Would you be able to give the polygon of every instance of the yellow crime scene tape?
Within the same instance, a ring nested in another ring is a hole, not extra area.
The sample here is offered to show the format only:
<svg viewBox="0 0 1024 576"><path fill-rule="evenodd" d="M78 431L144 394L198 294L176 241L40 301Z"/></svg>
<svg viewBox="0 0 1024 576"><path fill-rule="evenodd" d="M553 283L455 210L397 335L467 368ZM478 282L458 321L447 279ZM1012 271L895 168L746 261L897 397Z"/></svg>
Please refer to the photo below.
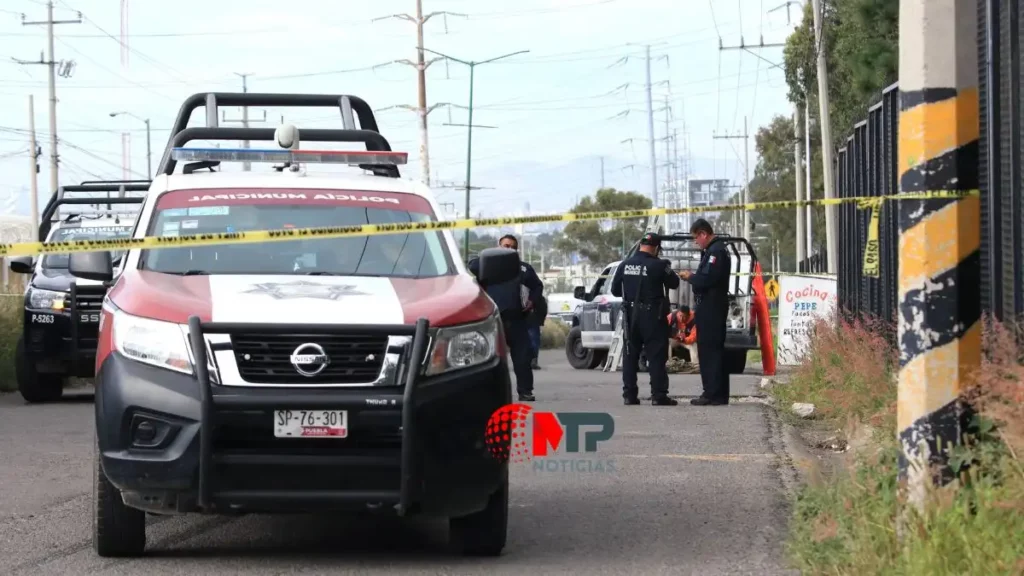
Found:
<svg viewBox="0 0 1024 576"><path fill-rule="evenodd" d="M860 197L737 204L706 207L669 208L560 214L405 223L252 231L160 237L9 243L0 244L0 257L27 256L112 250L157 249L337 238L494 227L523 224L628 219L701 212L754 211L793 208L808 206L830 206L855 202L860 209L871 208L872 212L865 255L865 275L872 271L877 277L879 256L878 245L878 212L884 201L919 200L958 198L978 194L978 190L965 191L936 191L873 197Z"/></svg>

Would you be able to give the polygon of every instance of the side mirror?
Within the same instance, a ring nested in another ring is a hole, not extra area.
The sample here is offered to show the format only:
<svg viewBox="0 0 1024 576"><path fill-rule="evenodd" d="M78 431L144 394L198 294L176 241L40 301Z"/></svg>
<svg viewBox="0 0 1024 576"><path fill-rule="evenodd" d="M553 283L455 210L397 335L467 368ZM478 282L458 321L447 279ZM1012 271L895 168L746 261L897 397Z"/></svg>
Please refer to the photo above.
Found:
<svg viewBox="0 0 1024 576"><path fill-rule="evenodd" d="M587 295L586 290L584 286L575 286L573 292L573 297L578 300L585 300Z"/></svg>
<svg viewBox="0 0 1024 576"><path fill-rule="evenodd" d="M479 270L478 279L481 285L492 285L505 283L518 278L520 271L520 259L517 251L503 248L489 248L480 252L479 259Z"/></svg>
<svg viewBox="0 0 1024 576"><path fill-rule="evenodd" d="M93 251L95 252L71 253L69 260L69 272L74 276L80 278L104 282L112 280L113 276L113 265L109 251Z"/></svg>
<svg viewBox="0 0 1024 576"><path fill-rule="evenodd" d="M32 274L34 265L33 258L30 256L22 256L11 258L9 265L10 270L15 273L22 274Z"/></svg>

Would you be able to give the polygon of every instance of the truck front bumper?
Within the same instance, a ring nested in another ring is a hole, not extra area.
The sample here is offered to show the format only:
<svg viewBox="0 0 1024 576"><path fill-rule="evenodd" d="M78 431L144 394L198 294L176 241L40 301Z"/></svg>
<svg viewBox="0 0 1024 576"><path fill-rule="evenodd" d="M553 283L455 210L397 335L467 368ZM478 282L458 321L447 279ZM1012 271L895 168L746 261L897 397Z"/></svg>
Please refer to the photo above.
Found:
<svg viewBox="0 0 1024 576"><path fill-rule="evenodd" d="M203 331L220 331L223 325L190 323L197 375L188 375L135 362L115 352L104 361L97 375L96 422L102 470L130 506L155 513L299 512L333 510L382 510L404 515L461 516L481 510L506 477L507 465L491 457L483 439L488 419L495 410L511 402L511 386L505 358L495 358L487 364L429 378L419 375L429 338L425 320L414 326L382 326L382 330L413 332L413 342L404 386L308 389L229 387L212 384L207 370ZM273 431L273 413L282 409L318 409L347 410L349 432L346 438L275 438Z"/></svg>

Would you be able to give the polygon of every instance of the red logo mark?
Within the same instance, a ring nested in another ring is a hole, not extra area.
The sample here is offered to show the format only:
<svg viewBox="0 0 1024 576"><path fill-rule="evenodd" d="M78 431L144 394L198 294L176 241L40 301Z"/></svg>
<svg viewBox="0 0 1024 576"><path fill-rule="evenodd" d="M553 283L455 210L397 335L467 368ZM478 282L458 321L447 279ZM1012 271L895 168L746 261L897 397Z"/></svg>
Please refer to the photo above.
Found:
<svg viewBox="0 0 1024 576"><path fill-rule="evenodd" d="M532 457L527 446L526 433L528 415L533 408L524 404L510 404L501 407L492 414L488 421L485 436L485 442L489 451L494 458L502 462L512 461L518 463L527 461Z"/></svg>

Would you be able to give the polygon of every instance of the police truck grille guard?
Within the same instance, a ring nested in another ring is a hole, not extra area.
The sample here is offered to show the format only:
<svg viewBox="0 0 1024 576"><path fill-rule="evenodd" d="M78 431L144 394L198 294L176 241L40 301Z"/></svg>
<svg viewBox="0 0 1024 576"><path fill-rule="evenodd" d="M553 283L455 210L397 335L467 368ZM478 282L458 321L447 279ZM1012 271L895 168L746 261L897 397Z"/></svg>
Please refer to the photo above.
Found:
<svg viewBox="0 0 1024 576"><path fill-rule="evenodd" d="M196 315L188 319L190 345L193 355L194 371L199 387L200 401L199 460L197 504L202 511L213 511L216 501L277 501L291 499L319 502L394 502L399 515L406 515L413 505L419 480L419 473L415 450L416 432L415 412L418 382L429 344L429 322L422 317L413 325L371 325L365 326L343 325L247 324L202 322ZM278 408L318 406L342 408L365 407L366 398L390 396L388 388L332 389L336 396L326 396L323 390L305 392L285 385L277 389L227 393L214 401L206 334L229 334L233 337L269 334L317 334L324 335L355 334L380 336L413 336L409 352L403 362L405 381L400 400L401 418L400 480L398 491L314 490L250 490L218 491L214 468L214 434L217 427L217 407L246 408Z"/></svg>
<svg viewBox="0 0 1024 576"><path fill-rule="evenodd" d="M65 307L68 311L70 318L70 348L72 369L78 371L82 362L94 363L98 339L98 318L107 289L104 285L92 286L80 286L74 281L70 286L69 293L65 298Z"/></svg>

